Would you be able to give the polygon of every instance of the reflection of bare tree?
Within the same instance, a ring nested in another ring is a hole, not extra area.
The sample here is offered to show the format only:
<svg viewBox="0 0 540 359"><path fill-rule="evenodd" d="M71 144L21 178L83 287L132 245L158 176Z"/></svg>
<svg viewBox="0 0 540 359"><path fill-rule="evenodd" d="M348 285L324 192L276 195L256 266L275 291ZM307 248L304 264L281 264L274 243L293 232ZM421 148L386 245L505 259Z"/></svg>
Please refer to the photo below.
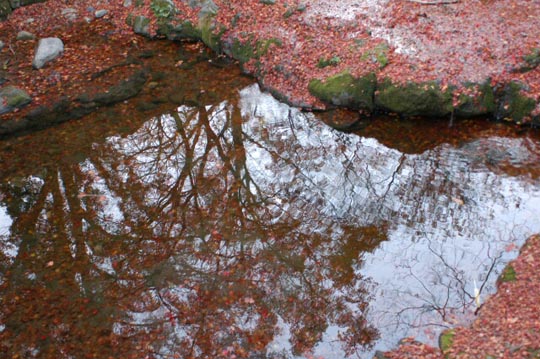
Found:
<svg viewBox="0 0 540 359"><path fill-rule="evenodd" d="M125 141L117 139L96 148L85 162L78 166L59 163L48 168L45 176L34 189L32 202L20 201L12 210L13 223L9 239L20 243L17 256L2 263L4 277L2 300L4 306L1 336L9 354L62 357L121 353L125 356L202 357L272 355L268 348L277 335L276 328L280 322L288 327L293 352L299 354L313 350L329 326L336 326L349 351L369 346L378 334L365 320L367 293L357 269L360 253L374 249L385 236L377 226L363 227L338 224L329 219L320 221L317 207L306 206L298 196L287 197L281 189L264 186L251 173L247 158L243 120L237 105L232 102L195 108L181 107L178 112L151 121ZM5 186L1 191L16 200L15 188ZM299 217L293 207L304 210Z"/></svg>

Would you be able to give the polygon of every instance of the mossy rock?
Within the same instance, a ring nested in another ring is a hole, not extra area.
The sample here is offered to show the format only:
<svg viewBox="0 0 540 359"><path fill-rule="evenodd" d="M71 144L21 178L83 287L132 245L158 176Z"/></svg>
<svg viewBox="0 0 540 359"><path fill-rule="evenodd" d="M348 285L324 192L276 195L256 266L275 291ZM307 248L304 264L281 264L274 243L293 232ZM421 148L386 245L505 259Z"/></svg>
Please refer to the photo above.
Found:
<svg viewBox="0 0 540 359"><path fill-rule="evenodd" d="M280 46L282 45L282 42L278 39L273 38L269 39L259 40L255 41L255 42L251 39L246 42L242 42L235 38L231 41L228 41L224 46L223 51L229 56L237 60L242 64L247 62L252 59L258 59L263 56L267 53L271 45Z"/></svg>
<svg viewBox="0 0 540 359"><path fill-rule="evenodd" d="M150 20L144 16L135 16L132 21L132 25L133 31L137 34L142 35L148 37L150 36L149 28Z"/></svg>
<svg viewBox="0 0 540 359"><path fill-rule="evenodd" d="M510 264L505 267L505 268L499 277L498 280L499 283L510 282L512 282L517 280L515 270L511 264Z"/></svg>
<svg viewBox="0 0 540 359"><path fill-rule="evenodd" d="M12 11L12 9L10 5L9 0L0 0L0 20L6 19L11 13Z"/></svg>
<svg viewBox="0 0 540 359"><path fill-rule="evenodd" d="M167 39L174 41L187 40L200 41L202 38L202 34L200 30L196 27L189 21L184 21L177 25L172 26L171 22L166 22L159 24L158 29L158 34L167 37Z"/></svg>
<svg viewBox="0 0 540 359"><path fill-rule="evenodd" d="M455 333L454 329L450 329L445 331L439 336L439 347L443 353L445 353L451 348L454 339Z"/></svg>
<svg viewBox="0 0 540 359"><path fill-rule="evenodd" d="M500 97L496 112L496 119L511 121L518 123L522 123L533 117L531 115L536 106L535 100L524 95L520 92L524 89L524 86L516 82L511 82L504 88Z"/></svg>
<svg viewBox="0 0 540 359"><path fill-rule="evenodd" d="M223 29L216 35L215 30L214 19L217 14L219 9L217 5L211 0L206 0L201 4L201 8L199 12L199 19L197 28L200 32L201 36L200 38L206 46L216 52L220 52L220 40L221 36L225 29Z"/></svg>
<svg viewBox="0 0 540 359"><path fill-rule="evenodd" d="M317 79L311 80L308 87L309 91L312 95L329 104L337 106L342 106L354 109L366 109L371 111L374 108L373 97L376 85L376 75L372 73L360 78L356 78L346 71L331 77L323 81Z"/></svg>
<svg viewBox="0 0 540 359"><path fill-rule="evenodd" d="M465 87L472 90L477 90L475 95L461 94L458 98L458 104L454 110L456 116L460 117L467 118L485 115L490 115L494 113L496 108L495 103L495 96L494 91L489 82L480 85L476 84L467 84Z"/></svg>
<svg viewBox="0 0 540 359"><path fill-rule="evenodd" d="M2 114L13 110L16 108L20 108L30 103L32 98L25 91L14 86L8 86L1 89L0 92L0 114Z"/></svg>
<svg viewBox="0 0 540 359"><path fill-rule="evenodd" d="M221 36L224 31L224 29L217 34L214 33L213 18L212 16L207 16L200 19L199 22L199 28L201 35L201 39L205 45L211 49L215 52L221 52Z"/></svg>
<svg viewBox="0 0 540 359"><path fill-rule="evenodd" d="M406 116L442 117L450 114L453 110L452 101L452 94L450 90L443 91L436 82L416 83L408 83L404 85L393 84L390 80L386 80L380 84L375 95L375 104L380 108Z"/></svg>
<svg viewBox="0 0 540 359"><path fill-rule="evenodd" d="M241 42L237 39L233 39L229 44L224 50L229 56L237 60L242 64L247 62L251 59L256 58L256 52L254 46L248 42L244 43Z"/></svg>

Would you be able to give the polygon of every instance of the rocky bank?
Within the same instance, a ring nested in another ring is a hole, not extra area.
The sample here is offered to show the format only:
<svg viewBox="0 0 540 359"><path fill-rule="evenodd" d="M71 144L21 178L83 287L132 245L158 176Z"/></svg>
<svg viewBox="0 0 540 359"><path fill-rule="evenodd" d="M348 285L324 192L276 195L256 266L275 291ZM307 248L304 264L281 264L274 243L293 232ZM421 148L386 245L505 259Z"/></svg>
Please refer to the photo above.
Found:
<svg viewBox="0 0 540 359"><path fill-rule="evenodd" d="M172 39L198 39L214 50L237 59L246 71L256 77L263 86L277 97L296 106L312 110L341 106L365 112L386 111L408 116L440 117L447 116L465 117L484 116L521 123L539 123L540 73L538 69L540 49L540 4L536 1L452 1L391 0L347 1L211 0L191 1L155 0L139 2L142 9L151 8L150 14L134 8L127 19L137 33Z"/></svg>
<svg viewBox="0 0 540 359"><path fill-rule="evenodd" d="M329 1L319 0L164 0L74 1L69 4L53 0L22 7L36 0L0 0L0 16L8 19L0 24L0 87L13 86L32 100L6 98L13 90L2 90L1 125L0 135L7 135L28 127L40 128L47 125L32 111L47 112L60 104L75 103L74 118L89 112L91 101L84 104L85 111L80 111L79 94L67 89L78 81L81 88L87 85L75 72L79 70L88 74L125 59L118 58L120 51L110 46L133 47L137 42L133 35L174 40L200 41L215 52L236 59L246 72L256 77L262 86L281 100L308 110L321 110L333 107L344 107L366 114L377 112L392 112L405 116L444 117L464 117L487 116L497 120L536 125L540 122L540 25L540 5L537 1L515 0L510 1L410 0ZM68 50L38 70L27 67L34 59L38 40L57 37ZM102 50L75 39L92 28L109 42ZM54 81L57 88L68 95L44 105L43 90ZM85 64L85 56L96 66L94 70ZM109 56L100 56L91 52L104 50ZM110 87L104 86L101 92L108 93ZM88 86L94 86L97 81L88 81ZM116 79L117 85L128 77ZM23 31L28 37L19 37Z"/></svg>

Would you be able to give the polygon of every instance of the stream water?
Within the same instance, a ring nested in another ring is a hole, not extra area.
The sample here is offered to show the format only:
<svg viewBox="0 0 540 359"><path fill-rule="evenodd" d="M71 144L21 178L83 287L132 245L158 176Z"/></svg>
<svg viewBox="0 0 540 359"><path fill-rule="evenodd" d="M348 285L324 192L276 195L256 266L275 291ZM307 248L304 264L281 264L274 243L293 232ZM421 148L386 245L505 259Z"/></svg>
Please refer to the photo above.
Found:
<svg viewBox="0 0 540 359"><path fill-rule="evenodd" d="M371 358L375 350L392 349L402 337L411 336L435 345L440 330L474 320L476 285L482 302L495 291L495 278L529 235L540 231L540 136L536 133L484 121L409 121L378 117L368 121L354 133L337 132L322 122L333 116L356 116L351 113L303 113L273 99L234 66L198 56L188 71L171 68L148 93L80 120L37 133L0 142L0 347L11 358ZM177 48L162 56L162 62L182 50Z"/></svg>

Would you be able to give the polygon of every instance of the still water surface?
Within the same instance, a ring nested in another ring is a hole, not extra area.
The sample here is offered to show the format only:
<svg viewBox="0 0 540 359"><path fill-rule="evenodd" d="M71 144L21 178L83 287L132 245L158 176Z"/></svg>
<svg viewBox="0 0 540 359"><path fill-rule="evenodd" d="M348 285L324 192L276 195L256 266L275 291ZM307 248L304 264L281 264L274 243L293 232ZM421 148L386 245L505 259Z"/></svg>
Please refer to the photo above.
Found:
<svg viewBox="0 0 540 359"><path fill-rule="evenodd" d="M0 345L7 357L39 358L371 358L375 350L391 349L404 336L414 336L433 345L442 329L474 320L474 285L481 289L481 300L493 293L496 276L529 235L540 231L540 136L485 122L409 122L386 118L375 119L354 134L335 131L320 121L333 114L304 113L278 102L231 66L216 67L202 60L189 70L173 70L155 91L85 119L31 135L0 142Z"/></svg>

